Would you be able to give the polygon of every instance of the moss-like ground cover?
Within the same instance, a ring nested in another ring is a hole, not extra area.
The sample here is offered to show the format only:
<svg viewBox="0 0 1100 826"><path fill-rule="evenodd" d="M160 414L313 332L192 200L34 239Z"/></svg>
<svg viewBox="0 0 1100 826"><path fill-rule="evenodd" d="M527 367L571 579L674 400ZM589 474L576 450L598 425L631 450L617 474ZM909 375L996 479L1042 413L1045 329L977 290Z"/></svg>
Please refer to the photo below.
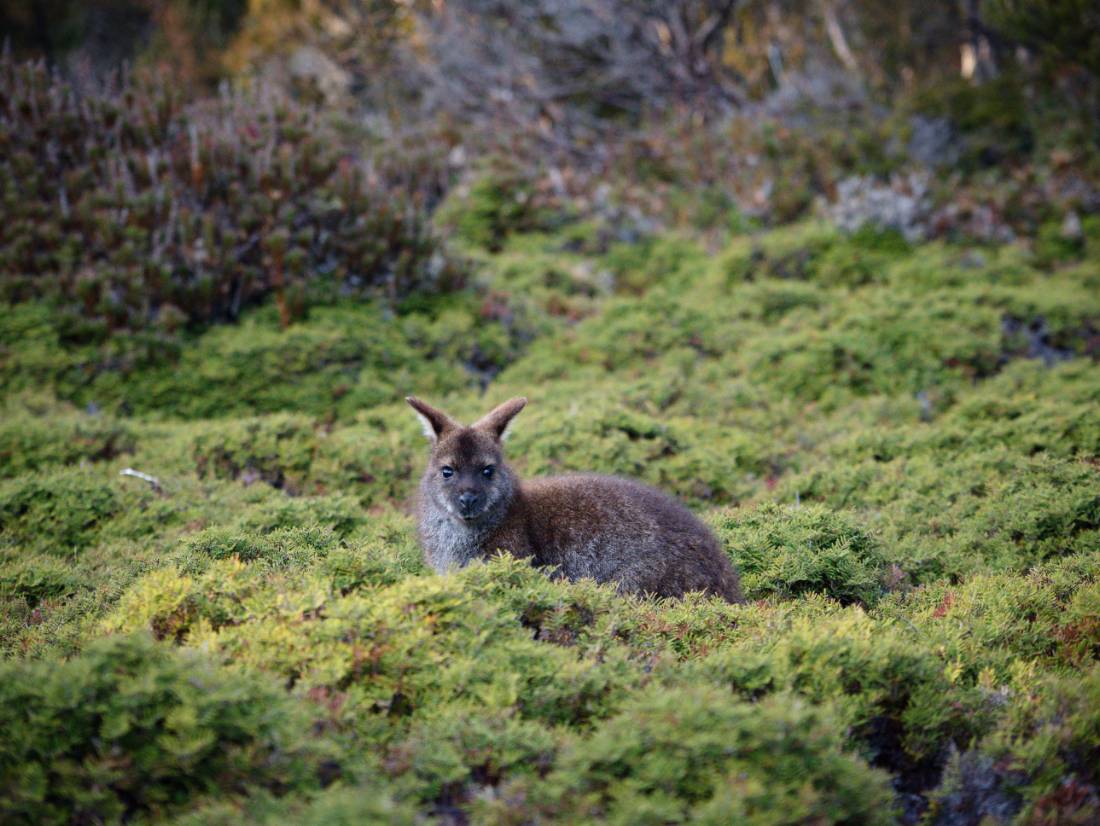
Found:
<svg viewBox="0 0 1100 826"><path fill-rule="evenodd" d="M641 246L601 246L580 225L470 249L472 282L463 292L390 304L358 298L320 306L284 331L271 305L247 312L238 324L188 335L171 358L129 362L93 345L68 343L43 303L4 306L0 330L0 821L15 823L179 822L712 823L1089 823L1100 817L1100 239L1089 238L1076 259L1052 266L1020 245L980 248L841 235L824 225L798 224L707 251L685 237L657 236ZM401 397L410 391L470 418L512 393L531 397L508 445L518 468L531 475L581 469L636 476L681 496L713 526L742 572L748 605L625 598L592 583L559 583L507 557L441 578L422 566L407 506L426 446ZM159 488L119 472L128 466L158 477Z"/></svg>

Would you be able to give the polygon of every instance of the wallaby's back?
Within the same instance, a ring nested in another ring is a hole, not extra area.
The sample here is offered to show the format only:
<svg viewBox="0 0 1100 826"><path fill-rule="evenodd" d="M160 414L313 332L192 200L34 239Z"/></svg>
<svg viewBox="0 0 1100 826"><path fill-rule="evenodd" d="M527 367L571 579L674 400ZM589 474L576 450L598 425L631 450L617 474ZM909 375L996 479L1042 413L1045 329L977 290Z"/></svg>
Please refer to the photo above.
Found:
<svg viewBox="0 0 1100 826"><path fill-rule="evenodd" d="M737 575L713 533L683 505L658 490L629 479L586 474L553 477L524 481L511 508L523 523L529 550L537 564L557 566L561 574L572 580L588 577L604 582L615 582L623 592L642 592L665 596L680 596L689 591L707 591L733 602L743 601ZM511 533L516 529L508 518L500 533Z"/></svg>

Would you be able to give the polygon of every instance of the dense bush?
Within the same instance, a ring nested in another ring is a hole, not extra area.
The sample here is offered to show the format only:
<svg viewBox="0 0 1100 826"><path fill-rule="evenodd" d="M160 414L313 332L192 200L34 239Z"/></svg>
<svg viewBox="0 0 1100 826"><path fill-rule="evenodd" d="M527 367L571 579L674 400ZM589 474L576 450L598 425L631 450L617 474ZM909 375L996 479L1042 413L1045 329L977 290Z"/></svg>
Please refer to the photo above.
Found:
<svg viewBox="0 0 1100 826"><path fill-rule="evenodd" d="M777 823L1088 824L1100 818L1100 170L1094 11L1080 0L967 4L588 0L426 2L233 0L0 3L16 56L38 40L48 65L0 56L0 821L18 823L332 824ZM412 499L428 447L402 397L415 392L469 422L512 394L530 397L506 450L524 477L576 470L630 475L662 488L699 511L740 569L748 602L620 596L610 584L561 581L506 553L439 577L421 559ZM96 77L123 52L136 58L133 72Z"/></svg>
<svg viewBox="0 0 1100 826"><path fill-rule="evenodd" d="M119 497L111 487L92 474L80 471L64 470L41 476L26 476L0 483L0 548L14 546L42 549L59 556L77 553L94 542L98 532L120 509Z"/></svg>
<svg viewBox="0 0 1100 826"><path fill-rule="evenodd" d="M199 476L234 480L241 479L246 483L262 481L276 487L300 491L315 455L317 438L313 424L308 418L283 415L259 420L240 420L222 427L215 432L202 434L197 437L194 449L195 468Z"/></svg>
<svg viewBox="0 0 1100 826"><path fill-rule="evenodd" d="M18 560L7 561L0 575L0 599L11 598L20 598L33 609L43 600L67 595L77 590L81 583L69 564L45 554L31 554L23 553Z"/></svg>
<svg viewBox="0 0 1100 826"><path fill-rule="evenodd" d="M474 247L499 253L509 235L534 231L551 218L547 209L536 202L531 180L518 169L499 162L475 178L465 190L456 190L440 209L436 219L444 226L450 225L454 236Z"/></svg>
<svg viewBox="0 0 1100 826"><path fill-rule="evenodd" d="M933 797L931 809L936 822L953 822L960 819L991 818L995 822L1066 823L1090 823L1100 815L1100 799L1095 768L1100 751L1100 730L1096 714L1098 670L1095 666L1081 674L1047 677L1038 684L1029 686L1027 698L1014 706L1002 725L973 750L953 754L941 787Z"/></svg>
<svg viewBox="0 0 1100 826"><path fill-rule="evenodd" d="M553 773L541 784L518 790L506 787L494 816L512 822L523 819L525 796L541 804L541 815L568 820L591 820L618 824L698 822L716 824L731 821L756 824L798 823L823 819L836 822L891 823L890 796L884 776L844 750L842 733L826 708L810 706L790 695L778 695L757 704L744 702L712 688L686 688L679 691L646 692L624 705L620 714L602 724L588 737L569 743Z"/></svg>
<svg viewBox="0 0 1100 826"><path fill-rule="evenodd" d="M1100 721L1097 710L1100 699L1100 667L1094 665L1082 674L1046 677L1030 700L1017 706L1010 717L983 745L983 749L997 760L997 769L1010 788L1015 787L1026 800L1032 819L1041 822L1063 817L1082 824L1100 815L1097 766L1100 761Z"/></svg>
<svg viewBox="0 0 1100 826"><path fill-rule="evenodd" d="M307 721L271 681L241 672L222 671L193 653L175 651L138 636L103 640L69 663L0 664L0 715L6 735L0 745L0 811L7 822L64 823L80 820L107 822L168 815L194 805L203 795L239 794L253 788L282 789L315 785L319 749L310 740Z"/></svg>
<svg viewBox="0 0 1100 826"><path fill-rule="evenodd" d="M964 246L810 222L726 241L716 254L688 236L661 234L635 247L591 223L504 236L498 253L473 248L478 284L461 293L318 307L284 332L273 304L246 311L238 323L180 336L176 371L132 360L124 373L98 370L100 351L66 342L45 301L23 302L0 319L4 422L0 426L0 647L13 686L80 684L79 669L135 645L135 668L103 667L113 697L136 667L142 685L185 671L215 688L195 732L216 740L243 714L237 762L215 777L194 767L145 776L147 793L132 792L123 764L86 804L96 816L195 823L378 820L721 822L732 811L753 822L901 821L1092 816L1096 784L1091 698L1098 643L1100 379L1096 364L1097 274L1088 257L1046 260L1023 246ZM428 447L399 395L414 390L468 421L508 394L530 396L506 449L527 476L575 469L628 474L662 487L701 510L741 569L748 604L624 598L605 585L560 582L507 555L441 578L423 566L409 504ZM162 701L126 767L167 766L162 736L197 700L189 684ZM56 774L58 795L76 785L72 757L15 753L13 760ZM98 779L101 738L83 727L66 744ZM48 818L65 800L18 797L18 812ZM155 475L158 486L117 474L127 466ZM275 686L237 675L240 667L268 674Z"/></svg>
<svg viewBox="0 0 1100 826"><path fill-rule="evenodd" d="M839 514L817 506L786 508L770 505L755 511L730 511L719 517L716 527L728 551L740 570L745 594L751 598L773 595L788 597L808 592L819 592L845 603L857 601L868 605L876 601L884 586L884 556L875 538Z"/></svg>
<svg viewBox="0 0 1100 826"><path fill-rule="evenodd" d="M0 293L8 302L45 295L72 313L63 335L73 341L94 341L117 329L170 333L185 324L232 318L267 295L275 296L284 326L301 313L306 291L378 293L394 299L412 290L450 285L455 277L415 207L398 193L371 186L364 166L340 150L340 139L323 118L274 92L227 92L213 101L188 103L170 80L127 75L100 90L77 88L40 65L19 63L7 54L0 63L2 172L5 220L0 228Z"/></svg>
<svg viewBox="0 0 1100 826"><path fill-rule="evenodd" d="M399 398L410 386L431 386L443 393L482 385L523 353L535 330L547 326L537 310L512 307L510 294L481 295L472 290L461 294L423 295L403 301L397 316L380 301L353 302L341 307L314 307L307 317L283 331L274 306L251 311L237 324L217 326L201 335L184 337L173 344L118 334L102 345L66 344L56 315L41 301L12 307L0 336L0 378L11 390L24 389L32 398L43 385L51 386L58 397L91 409L114 413L149 414L179 418L206 418L295 410L326 418L352 420L362 411ZM116 444L104 444L108 450L123 450L128 442L120 435Z"/></svg>
<svg viewBox="0 0 1100 826"><path fill-rule="evenodd" d="M0 478L8 478L51 466L110 460L132 451L135 442L132 429L124 422L110 415L89 415L55 403L51 400L32 396L10 401L5 407L0 425Z"/></svg>

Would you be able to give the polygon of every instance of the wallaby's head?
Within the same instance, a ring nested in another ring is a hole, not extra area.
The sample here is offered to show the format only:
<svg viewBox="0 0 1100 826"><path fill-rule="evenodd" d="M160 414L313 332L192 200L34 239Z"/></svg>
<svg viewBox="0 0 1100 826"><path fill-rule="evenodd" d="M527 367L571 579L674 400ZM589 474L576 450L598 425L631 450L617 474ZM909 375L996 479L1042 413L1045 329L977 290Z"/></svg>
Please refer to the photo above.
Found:
<svg viewBox="0 0 1100 826"><path fill-rule="evenodd" d="M441 411L413 397L408 397L407 401L420 417L425 433L432 443L431 455L421 485L422 495L459 522L475 527L502 515L513 498L517 482L513 473L503 459L502 440L510 421L526 406L526 398L515 398L500 405L470 426L463 426Z"/></svg>

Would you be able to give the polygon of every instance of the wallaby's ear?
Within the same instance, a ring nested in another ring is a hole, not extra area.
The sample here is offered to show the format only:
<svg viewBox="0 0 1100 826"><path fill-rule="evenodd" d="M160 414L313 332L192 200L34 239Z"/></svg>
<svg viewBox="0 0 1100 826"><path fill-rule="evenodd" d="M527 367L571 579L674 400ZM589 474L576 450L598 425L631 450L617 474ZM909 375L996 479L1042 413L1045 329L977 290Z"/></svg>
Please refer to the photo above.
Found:
<svg viewBox="0 0 1100 826"><path fill-rule="evenodd" d="M458 427L457 423L444 413L416 398L411 396L406 398L407 403L414 409L421 421L424 434L434 443L445 433Z"/></svg>
<svg viewBox="0 0 1100 826"><path fill-rule="evenodd" d="M495 437L498 441L502 439L511 421L524 407L527 403L527 398L519 397L510 400L500 405L473 424L472 427L489 433Z"/></svg>

